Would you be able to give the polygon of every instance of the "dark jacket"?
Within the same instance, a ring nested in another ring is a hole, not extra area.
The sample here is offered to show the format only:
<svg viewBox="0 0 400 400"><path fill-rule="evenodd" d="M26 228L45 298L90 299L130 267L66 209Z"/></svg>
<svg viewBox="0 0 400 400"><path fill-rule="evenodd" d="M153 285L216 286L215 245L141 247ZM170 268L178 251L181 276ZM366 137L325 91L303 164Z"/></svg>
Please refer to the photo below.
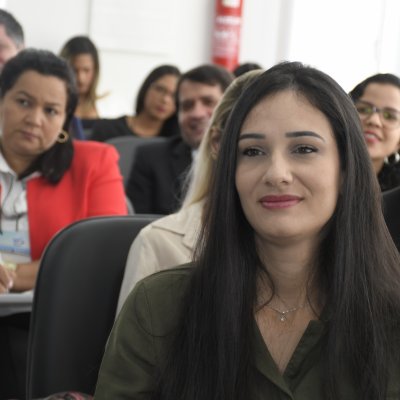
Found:
<svg viewBox="0 0 400 400"><path fill-rule="evenodd" d="M383 210L386 223L391 235L393 240L397 248L400 252L400 187L396 188L385 192L383 192Z"/></svg>
<svg viewBox="0 0 400 400"><path fill-rule="evenodd" d="M182 189L182 185L185 175L191 164L192 159L190 147L184 142L180 136L176 136L165 141L161 142L145 144L138 148L130 177L127 186L127 194L132 203L136 213L146 213L166 215L174 212L178 209L183 196Z"/></svg>

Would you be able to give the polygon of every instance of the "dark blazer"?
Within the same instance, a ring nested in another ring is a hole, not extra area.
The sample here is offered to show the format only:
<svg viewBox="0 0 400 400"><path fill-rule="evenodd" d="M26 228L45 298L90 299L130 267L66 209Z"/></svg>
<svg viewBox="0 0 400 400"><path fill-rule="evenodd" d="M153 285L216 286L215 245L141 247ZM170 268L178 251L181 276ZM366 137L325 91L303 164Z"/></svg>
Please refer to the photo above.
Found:
<svg viewBox="0 0 400 400"><path fill-rule="evenodd" d="M132 203L136 213L145 213L166 215L174 212L178 209L183 196L182 189L182 185L185 174L191 165L192 157L190 147L184 142L180 136L176 136L161 142L145 144L141 146L137 150L134 163L126 190L128 196Z"/></svg>
<svg viewBox="0 0 400 400"><path fill-rule="evenodd" d="M389 230L391 234L393 240L397 248L400 252L400 186L391 190L383 192L383 210L386 223Z"/></svg>

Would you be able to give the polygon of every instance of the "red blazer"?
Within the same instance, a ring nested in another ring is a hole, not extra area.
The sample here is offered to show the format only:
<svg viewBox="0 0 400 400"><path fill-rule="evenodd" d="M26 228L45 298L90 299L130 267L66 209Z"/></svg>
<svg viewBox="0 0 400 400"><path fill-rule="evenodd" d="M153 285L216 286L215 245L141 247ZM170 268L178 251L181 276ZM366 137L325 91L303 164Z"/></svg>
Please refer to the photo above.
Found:
<svg viewBox="0 0 400 400"><path fill-rule="evenodd" d="M53 236L61 229L74 222L88 217L104 215L123 215L127 214L126 202L122 180L118 165L118 155L114 147L101 143L86 141L74 141L74 154L72 164L58 184L51 184L41 177L30 179L27 183L27 195L29 232L32 261L40 258L45 247Z"/></svg>

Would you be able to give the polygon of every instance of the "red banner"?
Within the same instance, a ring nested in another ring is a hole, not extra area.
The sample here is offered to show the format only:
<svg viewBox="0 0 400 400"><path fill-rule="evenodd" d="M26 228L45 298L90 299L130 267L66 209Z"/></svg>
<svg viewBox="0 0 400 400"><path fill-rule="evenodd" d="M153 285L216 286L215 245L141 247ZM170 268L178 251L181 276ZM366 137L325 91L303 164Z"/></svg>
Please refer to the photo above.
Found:
<svg viewBox="0 0 400 400"><path fill-rule="evenodd" d="M226 67L228 70L232 71L238 64L239 53L240 37L242 18L242 5L244 0L216 0L216 13L214 27L213 40L212 55L213 63Z"/></svg>

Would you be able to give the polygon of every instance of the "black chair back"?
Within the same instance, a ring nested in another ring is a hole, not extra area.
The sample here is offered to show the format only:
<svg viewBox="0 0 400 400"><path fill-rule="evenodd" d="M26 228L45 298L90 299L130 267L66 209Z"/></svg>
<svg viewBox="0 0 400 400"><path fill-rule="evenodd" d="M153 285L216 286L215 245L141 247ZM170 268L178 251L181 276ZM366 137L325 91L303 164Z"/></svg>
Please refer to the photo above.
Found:
<svg viewBox="0 0 400 400"><path fill-rule="evenodd" d="M129 216L97 217L79 221L69 226L56 235L46 248L42 259L35 290L31 320L28 357L27 380L27 399L33 399L64 391L78 391L89 394L94 393L98 373L106 342L114 321L121 283L130 246L140 229L160 216L139 214Z"/></svg>
<svg viewBox="0 0 400 400"><path fill-rule="evenodd" d="M120 136L122 137L117 137L107 140L106 143L113 145L119 153L119 166L121 174L123 178L124 183L124 187L126 188L131 172L133 166L137 148L144 144L154 142L160 141L164 141L167 139L164 137L156 137L146 138L131 136Z"/></svg>

